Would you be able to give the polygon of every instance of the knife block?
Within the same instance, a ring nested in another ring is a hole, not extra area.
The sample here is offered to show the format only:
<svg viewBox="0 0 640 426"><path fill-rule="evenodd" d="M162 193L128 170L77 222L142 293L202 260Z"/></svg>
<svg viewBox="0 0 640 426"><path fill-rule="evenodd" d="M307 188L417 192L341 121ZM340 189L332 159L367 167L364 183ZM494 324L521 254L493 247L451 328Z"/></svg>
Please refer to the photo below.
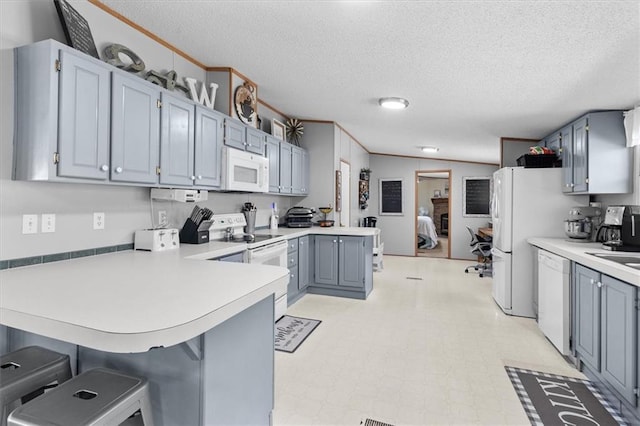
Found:
<svg viewBox="0 0 640 426"><path fill-rule="evenodd" d="M184 225L179 234L180 240L181 243L198 244L205 243L209 243L209 228L211 225L212 221L202 221L199 225L194 222L191 218L187 218Z"/></svg>

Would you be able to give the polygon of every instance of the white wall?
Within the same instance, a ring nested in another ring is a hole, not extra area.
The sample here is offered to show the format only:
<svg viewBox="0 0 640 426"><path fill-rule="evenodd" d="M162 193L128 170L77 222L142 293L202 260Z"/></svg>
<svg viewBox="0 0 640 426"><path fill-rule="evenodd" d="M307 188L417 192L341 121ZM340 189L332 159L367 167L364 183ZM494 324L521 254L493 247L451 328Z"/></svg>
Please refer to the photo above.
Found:
<svg viewBox="0 0 640 426"><path fill-rule="evenodd" d="M465 259L474 259L470 252L469 242L470 238L466 226L474 229L487 225L489 218L468 218L462 216L463 192L462 193L463 176L491 176L498 166L492 165L390 156L372 154L370 158L371 178L371 205L370 209L374 209L372 216L378 216L377 226L381 229L382 239L385 244L385 253L399 255L413 256L415 252L414 244L415 228L415 170L451 170L451 183L449 194L451 213L449 221L452 258ZM378 183L380 178L403 178L403 216L393 216L379 215L378 208Z"/></svg>
<svg viewBox="0 0 640 426"><path fill-rule="evenodd" d="M131 243L135 230L151 227L149 188L144 188L81 184L71 184L11 181L14 105L13 48L49 38L66 42L53 1L33 0L17 1L0 1L0 56L2 65L0 95L0 260L6 260L23 257ZM88 22L100 54L107 44L118 43L129 47L145 61L146 68L161 71L176 70L179 78L189 76L204 81L205 71L88 2L75 2L71 4ZM299 198L264 195L230 194L209 192L210 200L199 205L209 207L217 213L239 211L243 201L253 201L258 207L257 226L267 226L271 202L277 201L281 217ZM21 234L22 214L56 213L56 233ZM155 207L167 208L173 225L181 227L193 205L164 204L156 201ZM105 230L97 231L92 230L93 212L105 212Z"/></svg>

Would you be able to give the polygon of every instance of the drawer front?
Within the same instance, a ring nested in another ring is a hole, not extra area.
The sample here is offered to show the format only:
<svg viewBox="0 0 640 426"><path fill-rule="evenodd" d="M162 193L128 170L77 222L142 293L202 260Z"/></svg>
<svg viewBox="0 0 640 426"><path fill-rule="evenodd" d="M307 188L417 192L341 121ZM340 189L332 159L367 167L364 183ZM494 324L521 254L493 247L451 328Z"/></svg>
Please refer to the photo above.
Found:
<svg viewBox="0 0 640 426"><path fill-rule="evenodd" d="M298 248L298 238L295 238L288 240L288 253L297 252Z"/></svg>
<svg viewBox="0 0 640 426"><path fill-rule="evenodd" d="M288 254L287 267L290 269L294 267L297 267L298 263L298 251L291 253Z"/></svg>

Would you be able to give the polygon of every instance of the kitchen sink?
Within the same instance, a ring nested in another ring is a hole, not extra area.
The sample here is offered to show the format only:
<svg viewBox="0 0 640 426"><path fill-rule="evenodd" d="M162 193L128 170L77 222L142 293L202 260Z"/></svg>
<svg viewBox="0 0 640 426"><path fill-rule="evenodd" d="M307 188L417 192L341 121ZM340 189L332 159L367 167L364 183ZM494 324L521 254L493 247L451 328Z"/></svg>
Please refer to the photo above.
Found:
<svg viewBox="0 0 640 426"><path fill-rule="evenodd" d="M618 254L600 253L586 253L606 260L615 262L632 268L640 270L640 253L622 253Z"/></svg>

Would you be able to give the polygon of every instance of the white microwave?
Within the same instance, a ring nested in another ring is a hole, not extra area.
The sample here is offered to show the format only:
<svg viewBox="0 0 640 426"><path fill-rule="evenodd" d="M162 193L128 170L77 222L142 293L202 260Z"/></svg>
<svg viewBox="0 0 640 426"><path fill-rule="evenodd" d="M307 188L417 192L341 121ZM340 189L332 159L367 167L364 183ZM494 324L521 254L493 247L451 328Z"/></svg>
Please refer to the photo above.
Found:
<svg viewBox="0 0 640 426"><path fill-rule="evenodd" d="M222 170L221 189L231 191L262 192L268 192L269 188L269 164L268 159L262 156L223 146L222 151Z"/></svg>

